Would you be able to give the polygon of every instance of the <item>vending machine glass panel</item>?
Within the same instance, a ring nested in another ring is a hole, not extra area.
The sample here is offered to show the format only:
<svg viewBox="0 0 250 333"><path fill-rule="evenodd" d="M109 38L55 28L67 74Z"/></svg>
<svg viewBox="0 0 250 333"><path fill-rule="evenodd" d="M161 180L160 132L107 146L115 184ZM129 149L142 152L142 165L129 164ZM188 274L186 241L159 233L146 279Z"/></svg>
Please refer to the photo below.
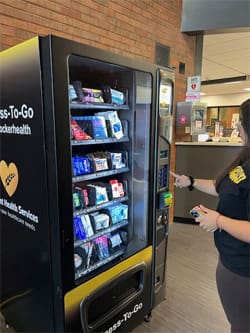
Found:
<svg viewBox="0 0 250 333"><path fill-rule="evenodd" d="M148 246L148 197L149 175L149 154L152 78L150 74L133 70L129 68L75 55L71 55L68 60L69 76L69 109L71 140L73 221L75 281L80 283L100 273Z"/></svg>

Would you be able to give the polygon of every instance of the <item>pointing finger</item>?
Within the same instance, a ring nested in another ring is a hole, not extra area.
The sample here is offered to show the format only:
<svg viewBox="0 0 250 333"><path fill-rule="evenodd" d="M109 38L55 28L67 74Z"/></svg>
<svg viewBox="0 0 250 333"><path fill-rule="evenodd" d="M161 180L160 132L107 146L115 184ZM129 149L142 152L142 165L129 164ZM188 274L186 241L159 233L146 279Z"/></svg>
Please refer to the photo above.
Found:
<svg viewBox="0 0 250 333"><path fill-rule="evenodd" d="M169 171L171 175L175 177L175 178L178 177L178 174L177 174L170 170L171 171Z"/></svg>

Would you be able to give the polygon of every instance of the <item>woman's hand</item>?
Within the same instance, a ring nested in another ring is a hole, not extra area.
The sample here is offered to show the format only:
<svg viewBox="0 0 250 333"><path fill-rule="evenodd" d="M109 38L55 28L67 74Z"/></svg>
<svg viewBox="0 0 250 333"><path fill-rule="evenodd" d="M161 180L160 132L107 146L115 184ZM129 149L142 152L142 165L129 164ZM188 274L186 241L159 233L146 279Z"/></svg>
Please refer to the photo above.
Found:
<svg viewBox="0 0 250 333"><path fill-rule="evenodd" d="M183 188L190 187L188 186L192 185L192 188L189 189L191 190L194 188L202 192L209 194L209 195L218 196L218 194L215 187L215 182L214 180L206 179L199 179L184 175L179 175L170 170L170 174L175 178L174 184L176 187ZM191 179L193 179L193 183L191 185Z"/></svg>
<svg viewBox="0 0 250 333"><path fill-rule="evenodd" d="M217 211L212 210L202 205L199 205L200 209L204 211L205 213L200 215L199 217L195 219L195 222L199 223L199 226L205 230L209 232L213 232L218 229L217 221L220 215Z"/></svg>
<svg viewBox="0 0 250 333"><path fill-rule="evenodd" d="M171 171L170 170L170 174L175 177L174 185L177 187L181 188L190 186L190 178L187 176L183 175L179 175Z"/></svg>

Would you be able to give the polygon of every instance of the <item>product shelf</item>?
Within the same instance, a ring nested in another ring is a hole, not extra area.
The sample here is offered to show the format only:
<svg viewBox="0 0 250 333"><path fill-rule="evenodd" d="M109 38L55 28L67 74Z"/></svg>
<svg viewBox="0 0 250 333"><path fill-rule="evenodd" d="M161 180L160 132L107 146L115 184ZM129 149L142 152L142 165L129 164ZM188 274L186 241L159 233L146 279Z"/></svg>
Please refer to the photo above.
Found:
<svg viewBox="0 0 250 333"><path fill-rule="evenodd" d="M124 167L124 168L108 170L106 171L100 171L95 173L84 175L72 177L72 183L76 183L87 180L95 179L109 176L124 173L129 171L129 167Z"/></svg>
<svg viewBox="0 0 250 333"><path fill-rule="evenodd" d="M115 223L115 224L96 233L94 235L83 240L78 240L74 242L74 247L76 247L93 240L101 236L106 235L106 234L114 231L120 229L120 228L128 225L128 220L122 220L122 221Z"/></svg>
<svg viewBox="0 0 250 333"><path fill-rule="evenodd" d="M85 140L79 141L75 140L71 140L71 145L74 146L91 145L100 144L117 143L123 142L127 142L129 141L129 137L127 136L125 136L119 139L113 138L101 139Z"/></svg>
<svg viewBox="0 0 250 333"><path fill-rule="evenodd" d="M125 104L118 104L100 103L93 103L75 102L71 102L70 105L70 109L74 110L81 109L97 109L116 110L129 110L129 106Z"/></svg>
<svg viewBox="0 0 250 333"><path fill-rule="evenodd" d="M75 275L75 279L79 279L79 278L84 276L89 273L112 261L118 257L124 254L126 249L126 247L125 247L120 250L116 252L110 256L104 259L99 261L93 265L86 269L76 273Z"/></svg>
<svg viewBox="0 0 250 333"><path fill-rule="evenodd" d="M97 211L101 209L109 206L113 204L123 202L128 200L128 196L123 196L125 197L117 198L113 199L107 202L97 205L74 211L73 214L74 217L79 216L83 214L86 214Z"/></svg>

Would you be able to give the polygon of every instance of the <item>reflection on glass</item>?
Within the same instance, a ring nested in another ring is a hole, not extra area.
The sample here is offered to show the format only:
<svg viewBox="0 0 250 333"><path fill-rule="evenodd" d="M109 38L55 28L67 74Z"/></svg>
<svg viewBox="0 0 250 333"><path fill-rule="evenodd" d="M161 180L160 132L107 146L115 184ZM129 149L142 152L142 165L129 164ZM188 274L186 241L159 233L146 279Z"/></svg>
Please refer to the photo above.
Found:
<svg viewBox="0 0 250 333"><path fill-rule="evenodd" d="M161 70L160 71L159 94L159 114L160 118L159 129L159 134L165 138L169 142L173 141L172 140L172 120L173 108L173 85L174 85L173 81L169 76L169 72Z"/></svg>
<svg viewBox="0 0 250 333"><path fill-rule="evenodd" d="M152 95L152 77L149 73L136 72L136 106L135 119L136 129L134 133L135 137L134 146L134 176L133 180L134 206L134 231L135 235L140 235L140 239L137 240L137 247L140 241L147 242L148 234L147 226L148 216L148 197L149 167L150 137L150 118L152 102L151 93Z"/></svg>

